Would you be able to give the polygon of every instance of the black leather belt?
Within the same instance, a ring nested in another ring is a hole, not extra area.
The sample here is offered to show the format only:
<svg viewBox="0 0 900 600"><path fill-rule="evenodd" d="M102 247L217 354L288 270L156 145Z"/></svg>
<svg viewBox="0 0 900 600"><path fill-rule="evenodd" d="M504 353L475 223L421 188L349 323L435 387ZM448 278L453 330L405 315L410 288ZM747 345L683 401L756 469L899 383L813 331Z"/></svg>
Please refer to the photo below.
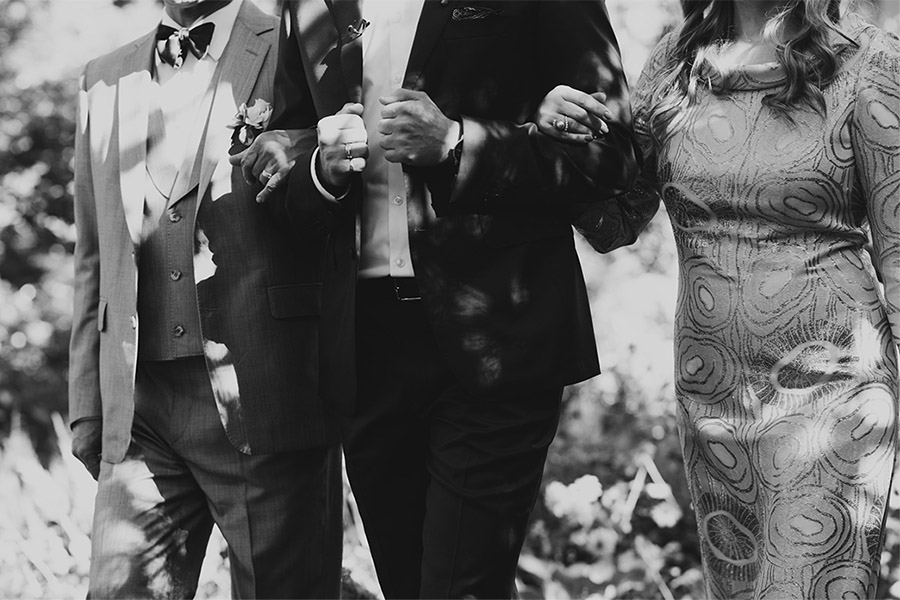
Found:
<svg viewBox="0 0 900 600"><path fill-rule="evenodd" d="M405 302L410 301L417 301L421 300L421 295L416 280L410 277L399 278L389 277L381 277L377 278L363 278L358 281L358 289L364 294L370 295L374 298L386 299L390 298Z"/></svg>
<svg viewBox="0 0 900 600"><path fill-rule="evenodd" d="M392 282L396 294L396 298L401 301L417 301L421 300L421 295L416 280L410 277L398 278L389 277L388 279Z"/></svg>

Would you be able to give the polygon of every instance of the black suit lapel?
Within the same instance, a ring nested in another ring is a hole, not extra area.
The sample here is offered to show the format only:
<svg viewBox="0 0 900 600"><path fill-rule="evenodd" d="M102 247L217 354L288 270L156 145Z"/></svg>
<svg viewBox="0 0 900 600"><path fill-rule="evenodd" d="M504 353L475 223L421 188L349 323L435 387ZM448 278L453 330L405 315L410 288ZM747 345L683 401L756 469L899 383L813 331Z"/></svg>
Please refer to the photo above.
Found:
<svg viewBox="0 0 900 600"><path fill-rule="evenodd" d="M296 41L305 66L308 70L307 77L314 92L313 96L316 110L320 116L335 114L350 98L349 88L342 64L342 37L338 30L340 26L335 14L351 8L342 6L335 8L334 4L359 4L357 0L301 0L288 2L292 20L286 26L296 28L292 36ZM356 85L361 88L361 74ZM346 23L343 28L346 32Z"/></svg>
<svg viewBox="0 0 900 600"><path fill-rule="evenodd" d="M331 10L339 40L341 66L347 89L348 100L354 102L361 102L362 94L362 41L360 33L361 9L360 0L330 0Z"/></svg>
<svg viewBox="0 0 900 600"><path fill-rule="evenodd" d="M403 87L410 89L420 89L423 83L420 79L422 71L431 55L435 45L452 14L454 2L444 2L437 0L425 0L411 51L404 80Z"/></svg>

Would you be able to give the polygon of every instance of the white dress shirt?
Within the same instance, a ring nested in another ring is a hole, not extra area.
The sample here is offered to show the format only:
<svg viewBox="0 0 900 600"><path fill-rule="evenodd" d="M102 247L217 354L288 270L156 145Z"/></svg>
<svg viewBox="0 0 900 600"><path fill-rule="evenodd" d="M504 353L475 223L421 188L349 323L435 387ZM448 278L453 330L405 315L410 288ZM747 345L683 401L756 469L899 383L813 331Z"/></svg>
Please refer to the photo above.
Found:
<svg viewBox="0 0 900 600"><path fill-rule="evenodd" d="M159 85L153 87L157 95L156 104L161 109L165 124L166 140L166 152L177 167L181 166L187 152L196 152L197 148L187 149L188 139L198 120L198 110L215 74L215 70L230 37L242 0L233 0L229 4L191 25L193 27L208 22L216 24L206 55L198 59L188 51L179 70L161 60L158 53L154 53L155 61L154 81ZM178 30L183 28L164 10L161 23Z"/></svg>
<svg viewBox="0 0 900 600"><path fill-rule="evenodd" d="M362 36L363 54L362 87L363 120L367 131L369 154L366 168L362 175L364 191L361 213L361 243L358 276L362 278L390 277L413 277L414 273L410 254L407 218L407 182L400 163L388 163L380 146L381 134L376 131L382 108L379 98L401 87L425 0L362 0L362 18L369 22ZM317 180L313 163L312 168L313 180L320 192L328 199L335 200Z"/></svg>

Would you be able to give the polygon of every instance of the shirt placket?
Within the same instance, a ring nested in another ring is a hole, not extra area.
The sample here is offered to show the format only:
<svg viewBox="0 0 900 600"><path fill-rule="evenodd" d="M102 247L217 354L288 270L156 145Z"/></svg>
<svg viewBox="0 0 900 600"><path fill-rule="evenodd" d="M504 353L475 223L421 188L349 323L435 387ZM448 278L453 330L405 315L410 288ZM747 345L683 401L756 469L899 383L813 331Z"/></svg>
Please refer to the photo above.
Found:
<svg viewBox="0 0 900 600"><path fill-rule="evenodd" d="M400 164L389 162L388 173L388 218L390 253L390 276L395 277L410 277L414 276L410 252L408 230L406 177ZM389 23L390 71L391 91L401 87L406 63L405 59L409 49L405 41L403 28L410 25L404 21L410 17L402 9L402 5L398 3L392 12L387 15Z"/></svg>

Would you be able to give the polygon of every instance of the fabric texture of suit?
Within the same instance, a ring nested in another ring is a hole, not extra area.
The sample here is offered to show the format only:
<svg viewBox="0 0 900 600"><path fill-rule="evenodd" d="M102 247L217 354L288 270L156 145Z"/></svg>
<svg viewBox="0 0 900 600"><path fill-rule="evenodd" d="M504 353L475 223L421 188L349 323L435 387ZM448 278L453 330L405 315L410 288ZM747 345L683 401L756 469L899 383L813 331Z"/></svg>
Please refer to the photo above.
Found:
<svg viewBox="0 0 900 600"><path fill-rule="evenodd" d="M556 429L562 386L595 376L599 366L587 294L574 243L572 224L589 229L603 251L632 241L652 215L619 196L633 184L639 165L630 123L628 93L608 15L601 0L424 1L402 86L425 92L447 117L461 121L464 138L459 168L404 166L410 250L421 302L399 302L388 280L357 280L361 203L370 201L359 178L339 203L324 199L313 180L309 163L317 145L316 122L362 97L363 68L360 0L302 0L285 3L272 128L301 130L298 157L284 190L269 207L299 232L329 232L323 271L322 395L340 409L348 473L367 531L385 597L510 597L529 513L539 492L543 462ZM545 94L562 83L587 92L604 91L612 116L609 133L591 144L570 145L541 134L531 121Z"/></svg>
<svg viewBox="0 0 900 600"><path fill-rule="evenodd" d="M278 22L246 0L240 2L235 23L201 104L191 137L198 154L178 172L161 221L192 228L193 244L179 244L192 262L191 292L202 337L202 355L166 360L138 358L138 335L171 335L170 331L142 331L137 299L142 238L147 237L147 152L156 32L88 64L82 77L76 143L76 290L70 366L70 420L102 418L102 458L92 540L91 597L192 597L211 526L215 521L228 542L233 597L336 597L339 593L341 550L341 482L337 423L328 417L318 392L318 361L322 236L301 236L277 223L255 200L256 191L228 161L232 132L228 127L242 103L253 104L257 98L272 102ZM166 309L142 302L141 311Z"/></svg>
<svg viewBox="0 0 900 600"><path fill-rule="evenodd" d="M227 127L241 103L252 103L257 97L271 101L275 62L276 22L248 3L242 7L221 65L216 92L200 109L209 124L203 130L196 192L201 199L196 227L208 238L209 257L194 256L195 270L201 259L214 273L198 282L196 291L207 367L224 429L235 448L249 454L294 450L336 441L337 433L318 396L318 335L322 285L319 261L321 236L300 236L279 227L254 200L256 192L228 162L231 132ZM140 326L137 317L137 269L143 213L148 113L147 90L153 84L151 71L154 37L152 32L124 48L89 63L83 75L76 144L76 220L77 224L75 306L70 355L70 419L103 416L103 460L120 461L128 448L133 412L134 382ZM191 191L188 172L180 192L176 180L174 200Z"/></svg>
<svg viewBox="0 0 900 600"><path fill-rule="evenodd" d="M571 223L577 219L620 223L619 243L631 243L651 216L621 205L616 197L631 186L639 168L631 131L627 89L605 8L600 1L540 1L468 2L427 0L422 12L402 87L425 91L448 117L462 120L465 139L458 175L449 177L444 169L405 167L410 182L408 215L411 247L418 282L437 341L460 381L475 392L512 393L539 386L572 384L597 374L599 367L586 291L575 251ZM361 39L348 34L348 26L358 23L360 11L358 0L305 0L286 4L272 128L305 129L361 96ZM321 199L307 168L294 168L279 209L300 231L332 231L326 258L323 324L323 395L351 413L356 387L347 373L352 367L354 290L358 239L356 221L362 185L356 185L338 207ZM587 91L604 90L612 115L609 135L586 146L569 145L544 136L530 120L545 94L560 83ZM307 165L317 142L312 128L297 164ZM475 8L481 18L470 18Z"/></svg>

